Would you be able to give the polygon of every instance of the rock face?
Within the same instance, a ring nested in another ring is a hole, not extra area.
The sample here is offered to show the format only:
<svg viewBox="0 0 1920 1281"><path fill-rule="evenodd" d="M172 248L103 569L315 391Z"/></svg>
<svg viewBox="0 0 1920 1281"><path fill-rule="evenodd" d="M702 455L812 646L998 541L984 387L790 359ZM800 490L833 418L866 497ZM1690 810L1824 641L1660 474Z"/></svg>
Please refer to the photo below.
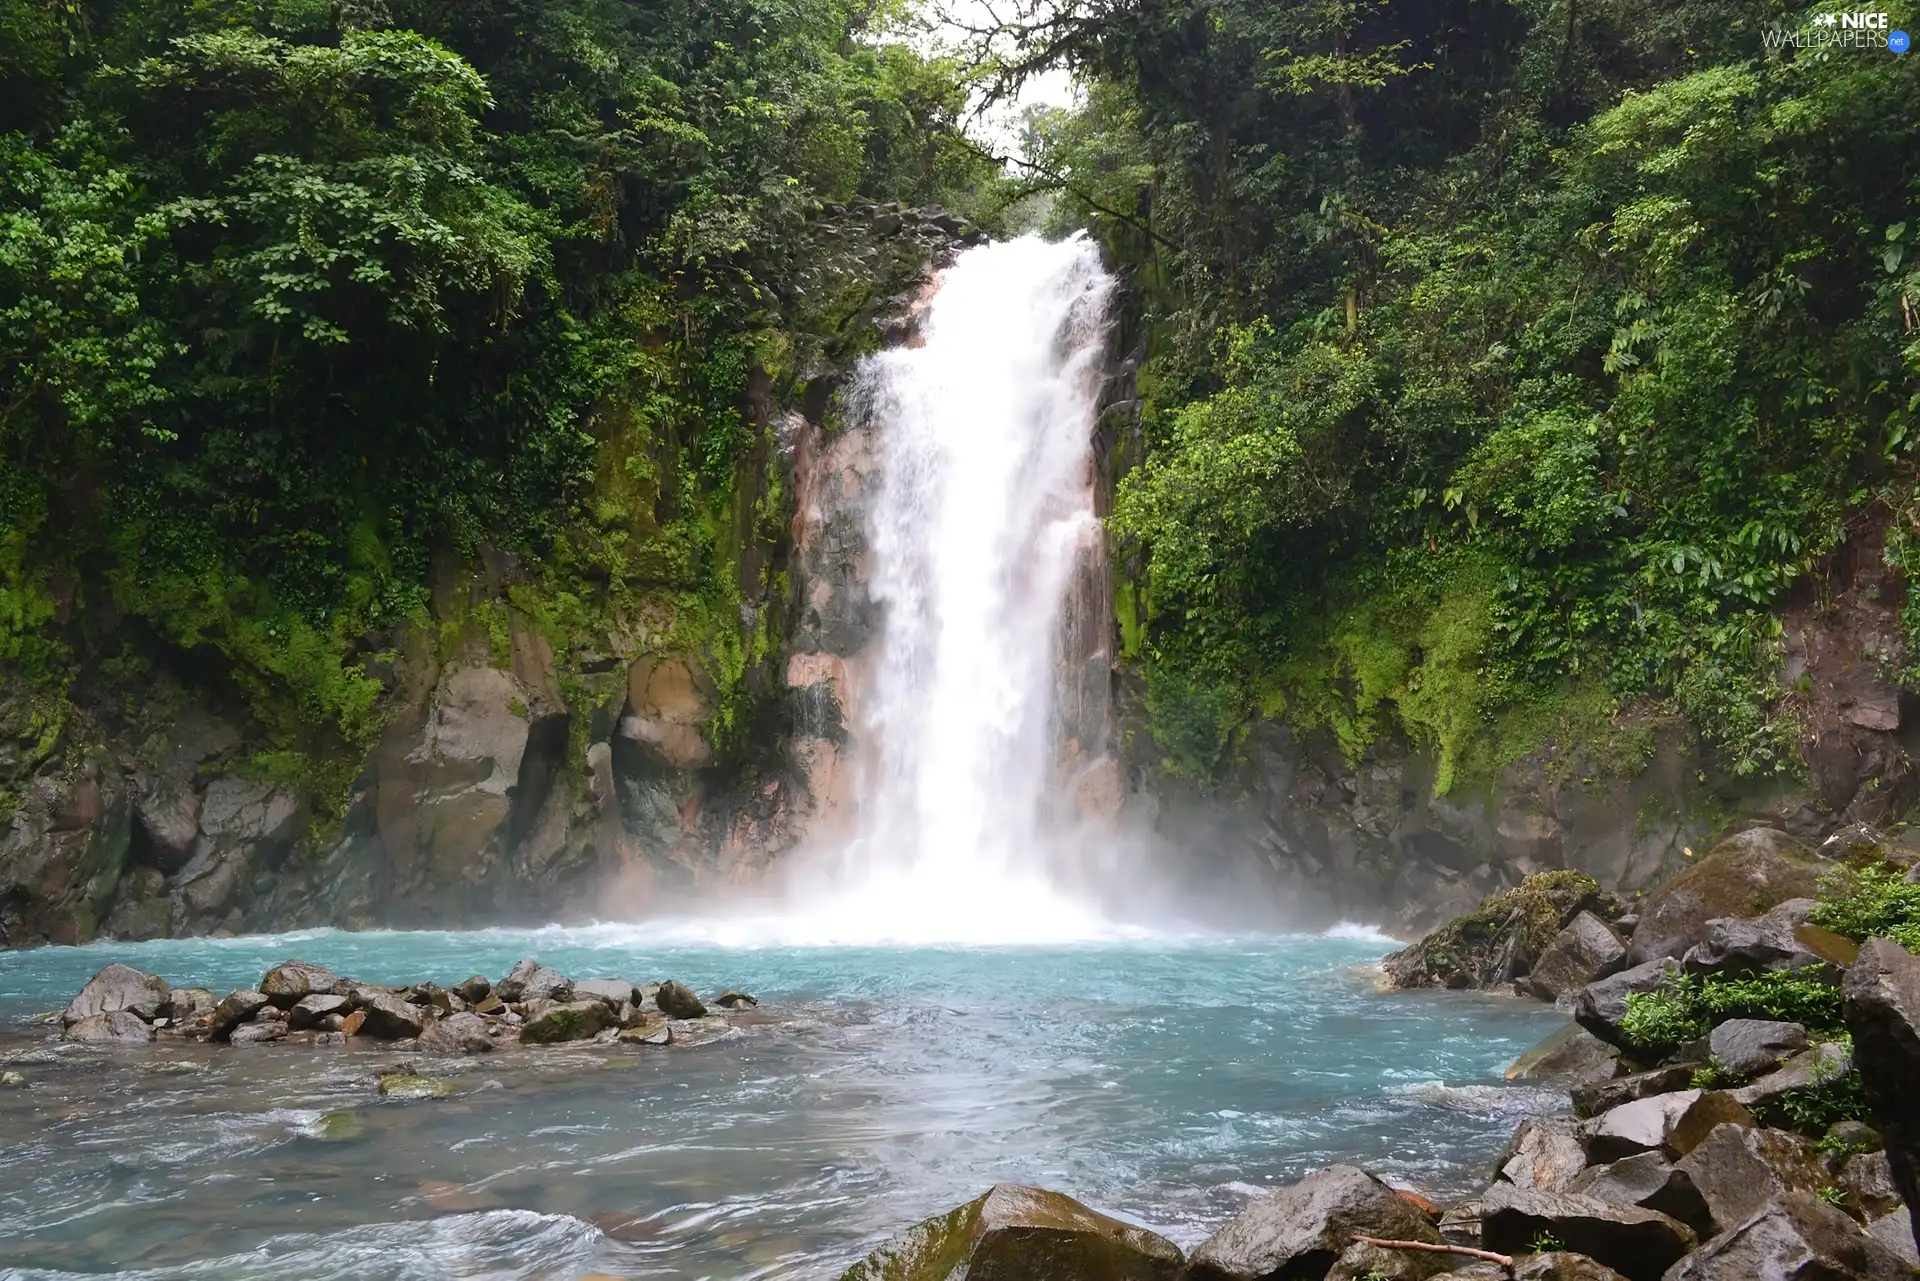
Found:
<svg viewBox="0 0 1920 1281"><path fill-rule="evenodd" d="M1791 899L1813 897L1820 879L1835 866L1814 854L1787 833L1768 828L1753 828L1729 838L1644 900L1628 956L1629 963L1636 966L1665 957L1681 957L1706 938L1709 920L1758 916Z"/></svg>
<svg viewBox="0 0 1920 1281"><path fill-rule="evenodd" d="M1842 984L1844 1017L1853 1038L1855 1059L1883 1141L1895 1184L1910 1210L1920 1203L1920 1092L1914 1085L1920 1078L1920 960L1884 938L1867 940Z"/></svg>
<svg viewBox="0 0 1920 1281"><path fill-rule="evenodd" d="M1686 1225L1659 1212L1635 1206L1610 1205L1591 1196L1544 1192L1496 1184L1482 1200L1483 1240L1487 1248L1503 1253L1523 1253L1544 1234L1549 1234L1575 1252L1590 1256L1633 1281L1654 1281L1697 1244L1695 1235Z"/></svg>
<svg viewBox="0 0 1920 1281"><path fill-rule="evenodd" d="M1857 1281L1910 1281L1911 1273L1897 1255L1872 1238L1843 1213L1806 1194L1790 1193L1713 1239L1670 1271L1666 1281L1811 1281L1819 1277Z"/></svg>
<svg viewBox="0 0 1920 1281"><path fill-rule="evenodd" d="M1004 1184L944 1215L926 1220L845 1272L840 1281L943 1281L964 1276L973 1281L1180 1281L1184 1267L1179 1249L1162 1237L1097 1213L1066 1196L1041 1189Z"/></svg>
<svg viewBox="0 0 1920 1281"><path fill-rule="evenodd" d="M93 1017L123 1011L134 1014L147 1023L158 1017L163 1006L168 1000L171 989L165 980L116 962L104 968L89 981L68 1005L62 1015L62 1022L69 1027Z"/></svg>
<svg viewBox="0 0 1920 1281"><path fill-rule="evenodd" d="M1257 1200L1193 1251L1190 1266L1192 1281L1245 1281L1278 1276L1322 1276L1347 1249L1356 1234L1439 1243L1439 1233L1425 1215L1387 1185L1357 1167L1335 1164Z"/></svg>
<svg viewBox="0 0 1920 1281"><path fill-rule="evenodd" d="M1527 977L1539 959L1561 940L1562 931L1583 914L1591 916L1595 908L1617 917L1618 906L1593 878L1580 872L1558 871L1529 876L1518 888L1486 900L1473 911L1437 929L1415 945L1387 957L1382 966L1392 985L1402 988L1434 987L1453 988L1490 987ZM1582 930L1554 959L1562 977L1590 959L1585 951L1591 941Z"/></svg>

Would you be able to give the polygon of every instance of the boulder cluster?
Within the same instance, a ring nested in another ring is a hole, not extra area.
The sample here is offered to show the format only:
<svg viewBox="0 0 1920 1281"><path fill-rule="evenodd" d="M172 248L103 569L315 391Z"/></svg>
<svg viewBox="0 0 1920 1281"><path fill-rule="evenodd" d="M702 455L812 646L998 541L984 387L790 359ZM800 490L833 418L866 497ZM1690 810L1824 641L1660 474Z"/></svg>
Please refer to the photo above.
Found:
<svg viewBox="0 0 1920 1281"><path fill-rule="evenodd" d="M661 1046L710 1040L732 1029L728 1015L756 1007L755 997L730 990L712 999L715 1012L689 988L674 980L644 983L612 978L571 978L528 958L496 981L477 974L447 988L429 981L395 988L340 976L325 967L294 959L269 969L256 988L234 990L222 998L202 987L172 988L166 980L122 964L109 965L92 978L61 1014L65 1040L97 1043L143 1043L164 1037L227 1043L340 1044L359 1036L430 1054L452 1055L482 1052L516 1044L542 1045L591 1040Z"/></svg>

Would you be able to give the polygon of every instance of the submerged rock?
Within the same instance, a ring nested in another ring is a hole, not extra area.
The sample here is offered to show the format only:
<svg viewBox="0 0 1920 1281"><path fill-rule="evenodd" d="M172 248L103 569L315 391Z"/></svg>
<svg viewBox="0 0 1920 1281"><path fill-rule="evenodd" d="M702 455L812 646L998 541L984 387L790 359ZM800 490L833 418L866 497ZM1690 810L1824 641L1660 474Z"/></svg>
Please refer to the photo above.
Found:
<svg viewBox="0 0 1920 1281"><path fill-rule="evenodd" d="M731 1010L757 1007L759 1003L758 998L746 993L735 991L726 991L716 998L714 1003L722 1008Z"/></svg>
<svg viewBox="0 0 1920 1281"><path fill-rule="evenodd" d="M707 1008L691 990L679 982L670 980L662 984L654 996L654 1001L661 1012L674 1019L692 1019L707 1015Z"/></svg>
<svg viewBox="0 0 1920 1281"><path fill-rule="evenodd" d="M398 1073L381 1077L378 1083L378 1091L381 1096L405 1099L436 1098L453 1094L455 1090L453 1084L442 1079L407 1073Z"/></svg>
<svg viewBox="0 0 1920 1281"><path fill-rule="evenodd" d="M1061 1194L1036 1188L1004 1184L946 1214L925 1220L844 1272L840 1281L944 1281L961 1276L994 1281L1180 1281L1184 1267L1179 1249L1159 1235L1104 1216Z"/></svg>
<svg viewBox="0 0 1920 1281"><path fill-rule="evenodd" d="M1351 1245L1356 1234L1440 1244L1443 1240L1431 1221L1406 1199L1366 1171L1350 1165L1332 1165L1256 1200L1194 1250L1190 1274L1194 1281L1247 1281L1274 1276L1322 1276Z"/></svg>
<svg viewBox="0 0 1920 1281"><path fill-rule="evenodd" d="M61 1016L63 1024L69 1027L96 1016L119 1012L129 1012L150 1024L159 1015L171 992L166 980L116 962L100 970L71 1001Z"/></svg>

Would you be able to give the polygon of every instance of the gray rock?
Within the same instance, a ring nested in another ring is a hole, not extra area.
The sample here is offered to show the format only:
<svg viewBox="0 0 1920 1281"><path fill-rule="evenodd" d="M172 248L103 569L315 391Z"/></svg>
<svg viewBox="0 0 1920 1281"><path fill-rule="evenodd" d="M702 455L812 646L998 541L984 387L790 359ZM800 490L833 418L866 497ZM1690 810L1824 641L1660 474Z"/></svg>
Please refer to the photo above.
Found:
<svg viewBox="0 0 1920 1281"><path fill-rule="evenodd" d="M1797 897L1776 906L1760 917L1718 918L1707 922L1703 940L1685 952L1683 967L1688 973L1713 973L1733 975L1789 970L1822 963L1821 958L1802 945L1794 932L1806 923L1815 900Z"/></svg>
<svg viewBox="0 0 1920 1281"><path fill-rule="evenodd" d="M218 1005L218 998L208 988L173 988L161 1013L175 1025L192 1022L210 1014Z"/></svg>
<svg viewBox="0 0 1920 1281"><path fill-rule="evenodd" d="M1437 1226L1444 1242L1478 1248L1481 1237L1481 1207L1478 1199L1469 1198L1445 1209L1439 1218Z"/></svg>
<svg viewBox="0 0 1920 1281"><path fill-rule="evenodd" d="M1523 1189L1507 1184L1495 1184L1482 1199L1482 1237L1485 1248L1502 1253L1526 1253L1543 1234L1550 1234L1568 1249L1591 1257L1634 1281L1657 1281L1663 1272L1695 1246L1696 1236L1685 1224L1662 1213L1636 1206L1613 1205L1590 1196Z"/></svg>
<svg viewBox="0 0 1920 1281"><path fill-rule="evenodd" d="M1841 1154L1857 1152L1863 1153L1881 1151L1884 1146L1880 1136L1869 1124L1855 1120L1839 1120L1830 1125L1823 1137L1822 1146Z"/></svg>
<svg viewBox="0 0 1920 1281"><path fill-rule="evenodd" d="M1575 1017L1579 1024L1601 1040L1625 1049L1632 1047L1619 1026L1626 1012L1626 1000L1629 995L1655 991L1663 984L1668 975L1679 972L1679 964L1670 957L1663 957L1620 972L1578 989L1573 994L1572 1006Z"/></svg>
<svg viewBox="0 0 1920 1281"><path fill-rule="evenodd" d="M1657 1095L1619 1106L1581 1125L1590 1158L1596 1162L1617 1160L1646 1151L1663 1151L1674 1158L1686 1155L1718 1125L1729 1122L1749 1126L1756 1125L1754 1118L1729 1092L1694 1089L1667 1094Z"/></svg>
<svg viewBox="0 0 1920 1281"><path fill-rule="evenodd" d="M1605 1165L1587 1168L1564 1190L1613 1204L1638 1206L1663 1213L1685 1223L1697 1233L1710 1231L1712 1219L1707 1205L1687 1172L1676 1168L1662 1153L1649 1151Z"/></svg>
<svg viewBox="0 0 1920 1281"><path fill-rule="evenodd" d="M1867 1232L1872 1239L1884 1247L1910 1269L1920 1270L1920 1249L1916 1249L1916 1240L1910 1211L1903 1205L1897 1209L1868 1223Z"/></svg>
<svg viewBox="0 0 1920 1281"><path fill-rule="evenodd" d="M1554 1191L1564 1190L1585 1168L1587 1161L1585 1147L1576 1133L1577 1121L1569 1116L1537 1116L1523 1121L1496 1163L1496 1177L1520 1187Z"/></svg>
<svg viewBox="0 0 1920 1281"><path fill-rule="evenodd" d="M1587 1256L1566 1251L1550 1251L1537 1254L1518 1260L1512 1273L1513 1281L1627 1281L1618 1272Z"/></svg>
<svg viewBox="0 0 1920 1281"><path fill-rule="evenodd" d="M346 996L329 994L318 994L304 997L289 1009L289 1024L294 1028L317 1027L327 1016L344 1015L350 1003Z"/></svg>
<svg viewBox="0 0 1920 1281"><path fill-rule="evenodd" d="M1620 1050L1594 1036L1576 1023L1569 1023L1517 1058L1504 1074L1508 1080L1544 1081L1564 1084L1571 1089L1612 1079L1619 1073Z"/></svg>
<svg viewBox="0 0 1920 1281"><path fill-rule="evenodd" d="M153 1039L154 1033L149 1024L128 1010L112 1010L104 1013L90 1015L75 1022L66 1028L64 1035L65 1039L78 1042L101 1043L146 1043Z"/></svg>
<svg viewBox="0 0 1920 1281"><path fill-rule="evenodd" d="M715 1004L724 1009L735 1010L757 1007L759 1003L758 998L744 992L728 991L723 993L715 999Z"/></svg>
<svg viewBox="0 0 1920 1281"><path fill-rule="evenodd" d="M223 1039L236 1026L252 1019L259 1010L268 1005L268 998L262 993L249 989L240 989L230 993L218 1003L209 1019L208 1028L209 1034L215 1039Z"/></svg>
<svg viewBox="0 0 1920 1281"><path fill-rule="evenodd" d="M507 976L494 985L494 991L504 1002L515 1003L532 1000L547 1000L566 1001L572 999L573 983L565 976L531 959L523 959L515 964Z"/></svg>
<svg viewBox="0 0 1920 1281"><path fill-rule="evenodd" d="M434 1022L422 1030L418 1038L417 1047L421 1053L437 1055L455 1055L488 1052L494 1048L486 1020L475 1014L465 1012L454 1014Z"/></svg>
<svg viewBox="0 0 1920 1281"><path fill-rule="evenodd" d="M77 994L63 1012L62 1021L68 1027L95 1016L122 1011L131 1012L147 1023L158 1017L172 990L165 980L123 964L113 963L100 970Z"/></svg>
<svg viewBox="0 0 1920 1281"><path fill-rule="evenodd" d="M492 989L491 981L478 974L470 976L452 990L470 1005L479 1001L486 997Z"/></svg>
<svg viewBox="0 0 1920 1281"><path fill-rule="evenodd" d="M1846 1074L1853 1066L1853 1055L1841 1042L1823 1042L1797 1055L1777 1070L1729 1092L1738 1101L1750 1108L1765 1106L1786 1094L1835 1079Z"/></svg>
<svg viewBox="0 0 1920 1281"><path fill-rule="evenodd" d="M1768 828L1752 828L1734 835L1643 900L1628 959L1635 967L1665 956L1681 956L1705 938L1709 920L1759 916L1786 900L1816 895L1820 878L1835 867L1783 832Z"/></svg>
<svg viewBox="0 0 1920 1281"><path fill-rule="evenodd" d="M1446 1271L1459 1257L1385 1248L1355 1241L1340 1255L1326 1275L1326 1281L1425 1281Z"/></svg>
<svg viewBox="0 0 1920 1281"><path fill-rule="evenodd" d="M191 858L199 832L200 799L186 779L163 778L155 781L135 797L133 803L134 820L146 838L144 860L162 872L171 875L179 872Z"/></svg>
<svg viewBox="0 0 1920 1281"><path fill-rule="evenodd" d="M1847 1158L1841 1168L1837 1185L1845 1192L1848 1204L1869 1221L1885 1217L1903 1206L1898 1189L1894 1182L1890 1161L1884 1151L1855 1154Z"/></svg>
<svg viewBox="0 0 1920 1281"><path fill-rule="evenodd" d="M1643 1072L1572 1088L1570 1096L1576 1115L1583 1117L1597 1116L1624 1104L1657 1095L1670 1093L1688 1088L1694 1074L1704 1063L1683 1062Z"/></svg>
<svg viewBox="0 0 1920 1281"><path fill-rule="evenodd" d="M573 987L573 999L593 999L602 1001L617 1009L632 1002L634 997L635 985L629 981L603 978L575 980Z"/></svg>
<svg viewBox="0 0 1920 1281"><path fill-rule="evenodd" d="M371 987L357 987L350 994L351 1002L363 1019L357 1030L361 1034L385 1040L395 1040L416 1037L423 1031L430 1016L424 1008L413 1005L391 992Z"/></svg>
<svg viewBox="0 0 1920 1281"><path fill-rule="evenodd" d="M1711 1032L1709 1046L1713 1061L1726 1073L1741 1079L1774 1070L1786 1059L1808 1046L1807 1028L1797 1023L1752 1019L1732 1019L1718 1025Z"/></svg>
<svg viewBox="0 0 1920 1281"><path fill-rule="evenodd" d="M670 980L662 984L654 996L655 1003L661 1012L673 1019L689 1019L703 1017L707 1012L706 1007L690 989L676 981Z"/></svg>
<svg viewBox="0 0 1920 1281"><path fill-rule="evenodd" d="M232 1029L227 1038L232 1045L260 1044L284 1039L288 1033L287 1023L276 1020L244 1024Z"/></svg>
<svg viewBox="0 0 1920 1281"><path fill-rule="evenodd" d="M1524 982L1527 989L1543 1000L1554 1001L1621 968L1627 951L1627 944L1605 921L1590 911L1580 911L1542 952Z"/></svg>
<svg viewBox="0 0 1920 1281"><path fill-rule="evenodd" d="M309 995L331 995L344 993L347 987L336 974L324 967L297 960L288 960L275 967L264 976L259 990L273 1003L281 1008L290 1008Z"/></svg>
<svg viewBox="0 0 1920 1281"><path fill-rule="evenodd" d="M1781 1195L1790 1192L1813 1194L1826 1182L1826 1169L1812 1142L1788 1132L1729 1123L1717 1126L1675 1167L1687 1174L1705 1202L1711 1219L1709 1234L1730 1230Z"/></svg>
<svg viewBox="0 0 1920 1281"><path fill-rule="evenodd" d="M1920 1203L1920 1090L1914 1087L1920 1080L1920 960L1886 939L1866 940L1843 982L1843 1014L1852 1037L1861 1080L1889 1159L1893 1180L1909 1210Z"/></svg>
<svg viewBox="0 0 1920 1281"><path fill-rule="evenodd" d="M1193 1251L1190 1276L1196 1281L1247 1281L1275 1276L1323 1276L1360 1234L1441 1244L1439 1232L1412 1203L1362 1169L1348 1165L1333 1165L1256 1200Z"/></svg>
<svg viewBox="0 0 1920 1281"><path fill-rule="evenodd" d="M548 1044L589 1039L614 1025L614 1012L603 1000L588 1000L543 1003L537 1011L530 1011L520 1031L521 1042L531 1044Z"/></svg>
<svg viewBox="0 0 1920 1281"><path fill-rule="evenodd" d="M1912 1275L1900 1258L1866 1233L1847 1215L1806 1194L1790 1193L1711 1240L1669 1272L1665 1281L1908 1281Z"/></svg>
<svg viewBox="0 0 1920 1281"><path fill-rule="evenodd" d="M983 1281L1057 1278L1061 1281L1182 1281L1183 1267L1180 1250L1162 1237L1097 1213L1060 1193L1001 1183L982 1196L946 1214L927 1219L845 1271L840 1281L906 1281L967 1276Z"/></svg>

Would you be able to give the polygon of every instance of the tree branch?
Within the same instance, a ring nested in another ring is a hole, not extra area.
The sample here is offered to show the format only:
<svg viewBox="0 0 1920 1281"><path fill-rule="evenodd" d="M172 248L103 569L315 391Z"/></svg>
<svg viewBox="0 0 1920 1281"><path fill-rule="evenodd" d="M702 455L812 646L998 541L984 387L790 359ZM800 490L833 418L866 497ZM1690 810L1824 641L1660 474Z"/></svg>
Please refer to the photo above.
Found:
<svg viewBox="0 0 1920 1281"><path fill-rule="evenodd" d="M1459 1255L1492 1262L1511 1271L1514 1265L1514 1257L1476 1248L1405 1240L1384 1239L1357 1234L1352 1238L1355 1242L1373 1245L1381 1248L1440 1254Z"/></svg>
<svg viewBox="0 0 1920 1281"><path fill-rule="evenodd" d="M1180 252L1180 246L1138 219L1099 202L1076 185L1064 175L1041 164L1016 156L1003 157L969 139L961 137L962 144L984 160L1003 165L1010 164L1015 165L1067 192L1101 214L1114 219L1142 233L1158 244L1174 252Z"/></svg>

